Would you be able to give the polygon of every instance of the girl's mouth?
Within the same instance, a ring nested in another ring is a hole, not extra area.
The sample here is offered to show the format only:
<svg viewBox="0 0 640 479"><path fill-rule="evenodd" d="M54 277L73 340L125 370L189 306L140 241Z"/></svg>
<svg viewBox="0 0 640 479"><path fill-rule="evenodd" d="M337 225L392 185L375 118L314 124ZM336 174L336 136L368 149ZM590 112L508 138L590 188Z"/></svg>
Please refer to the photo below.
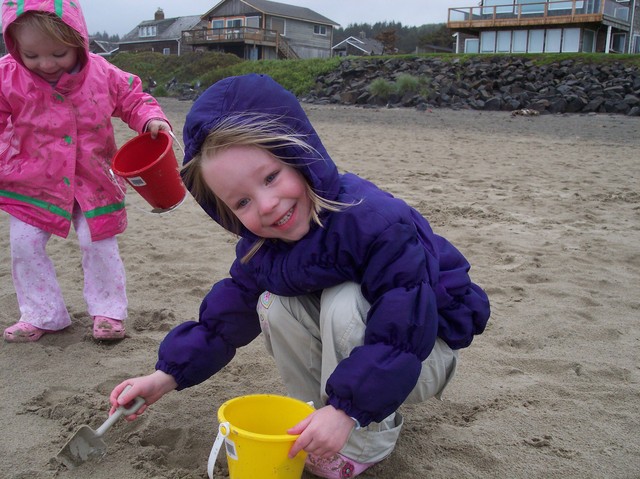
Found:
<svg viewBox="0 0 640 479"><path fill-rule="evenodd" d="M294 208L291 208L280 220L275 223L275 226L281 226L288 222L291 218L293 214Z"/></svg>

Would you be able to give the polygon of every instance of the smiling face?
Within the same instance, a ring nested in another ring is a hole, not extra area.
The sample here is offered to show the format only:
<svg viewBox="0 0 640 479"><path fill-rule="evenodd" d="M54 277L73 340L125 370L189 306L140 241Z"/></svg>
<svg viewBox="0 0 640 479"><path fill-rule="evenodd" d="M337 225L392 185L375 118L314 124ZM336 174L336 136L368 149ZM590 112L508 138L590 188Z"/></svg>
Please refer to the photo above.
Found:
<svg viewBox="0 0 640 479"><path fill-rule="evenodd" d="M202 173L204 181L213 192L231 211L249 231L259 237L280 239L286 241L298 241L309 231L312 204L307 192L305 179L298 170L280 161L268 152L260 148L249 146L232 146L203 159Z"/></svg>
<svg viewBox="0 0 640 479"><path fill-rule="evenodd" d="M76 66L78 59L78 49L64 44L46 35L40 30L30 25L19 25L13 33L14 40L21 59L27 68L48 82L53 83L57 82L64 73L69 72Z"/></svg>

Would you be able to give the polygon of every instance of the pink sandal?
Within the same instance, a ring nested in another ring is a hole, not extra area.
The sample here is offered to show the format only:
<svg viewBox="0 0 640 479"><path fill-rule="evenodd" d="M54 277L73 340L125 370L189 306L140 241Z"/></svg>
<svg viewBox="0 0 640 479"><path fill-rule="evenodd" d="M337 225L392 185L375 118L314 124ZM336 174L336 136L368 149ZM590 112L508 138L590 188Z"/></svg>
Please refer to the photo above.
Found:
<svg viewBox="0 0 640 479"><path fill-rule="evenodd" d="M126 333L124 323L124 321L114 319L103 316L95 316L93 326L93 338L100 340L110 340L123 339Z"/></svg>
<svg viewBox="0 0 640 479"><path fill-rule="evenodd" d="M4 330L4 337L5 341L14 343L31 342L37 341L45 334L55 332L55 331L41 329L29 323L20 321Z"/></svg>

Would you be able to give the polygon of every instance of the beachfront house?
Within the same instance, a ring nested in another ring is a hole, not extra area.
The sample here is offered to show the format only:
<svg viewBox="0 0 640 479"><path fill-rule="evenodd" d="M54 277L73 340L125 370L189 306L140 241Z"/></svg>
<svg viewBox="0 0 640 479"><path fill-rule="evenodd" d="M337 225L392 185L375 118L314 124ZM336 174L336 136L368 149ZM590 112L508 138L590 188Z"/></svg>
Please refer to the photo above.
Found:
<svg viewBox="0 0 640 479"><path fill-rule="evenodd" d="M204 26L194 29L188 29L182 32L182 45L193 50L216 51L235 54L241 58L250 60L269 59L318 58L330 57L333 38L333 29L339 24L310 9L266 0L222 0L202 16Z"/></svg>
<svg viewBox="0 0 640 479"><path fill-rule="evenodd" d="M384 50L383 44L377 40L373 39L367 38L365 32L361 32L358 37L351 36L333 46L332 51L332 56L359 56L382 55Z"/></svg>
<svg viewBox="0 0 640 479"><path fill-rule="evenodd" d="M199 27L202 21L200 15L171 18L166 18L162 9L158 8L154 15L154 19L141 22L132 30L124 36L118 45L120 52L131 52L148 51L159 52L168 55L180 55L182 52L182 31L189 30Z"/></svg>
<svg viewBox="0 0 640 479"><path fill-rule="evenodd" d="M640 53L640 0L483 0L479 6L449 8L447 27L453 31L456 38L456 51L462 53L525 53L592 52L615 53Z"/></svg>

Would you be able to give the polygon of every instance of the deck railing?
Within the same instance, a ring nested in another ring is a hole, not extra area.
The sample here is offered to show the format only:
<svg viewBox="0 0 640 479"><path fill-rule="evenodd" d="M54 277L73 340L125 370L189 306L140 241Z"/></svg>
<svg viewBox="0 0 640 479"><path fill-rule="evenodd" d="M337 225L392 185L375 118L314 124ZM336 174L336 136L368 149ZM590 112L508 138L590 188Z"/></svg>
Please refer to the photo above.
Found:
<svg viewBox="0 0 640 479"><path fill-rule="evenodd" d="M545 2L541 1L519 0L519 4L514 2L497 5L487 5L471 7L465 7L449 8L448 22L464 22L485 21L489 20L547 18L563 16L568 16L578 20L582 16L602 15L624 23L629 23L629 7L612 0L565 0Z"/></svg>
<svg viewBox="0 0 640 479"><path fill-rule="evenodd" d="M249 27L237 27L233 28L202 29L182 31L182 42L189 45L195 45L209 43L226 43L231 41L246 42L255 42L276 44L278 35L278 31Z"/></svg>
<svg viewBox="0 0 640 479"><path fill-rule="evenodd" d="M236 27L234 28L202 29L182 31L182 40L183 44L195 46L197 45L216 44L240 43L256 45L267 45L275 48L280 58L290 59L299 57L288 43L287 39L274 30L268 30L251 27Z"/></svg>

